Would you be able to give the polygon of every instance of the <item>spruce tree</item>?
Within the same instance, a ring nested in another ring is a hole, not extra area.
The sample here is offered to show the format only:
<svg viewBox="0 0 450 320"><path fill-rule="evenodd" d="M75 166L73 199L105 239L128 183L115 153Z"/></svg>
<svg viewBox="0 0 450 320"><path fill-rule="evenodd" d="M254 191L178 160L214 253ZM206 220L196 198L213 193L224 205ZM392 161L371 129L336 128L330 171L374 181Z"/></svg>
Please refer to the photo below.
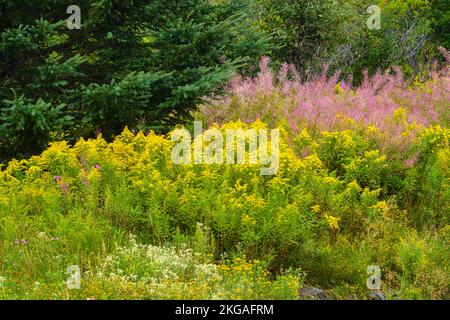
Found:
<svg viewBox="0 0 450 320"><path fill-rule="evenodd" d="M270 38L251 28L241 1L177 0L78 0L74 3L61 0L0 0L0 158L4 160L13 156L22 157L41 151L49 141L60 139L74 140L80 136L88 137L100 132L108 139L119 133L124 127L162 130L188 119L191 111L206 97L216 94L235 71L243 69L248 61L257 61L262 54L270 54ZM66 10L72 3L79 7L81 15L80 28L69 29L67 20L75 12Z"/></svg>

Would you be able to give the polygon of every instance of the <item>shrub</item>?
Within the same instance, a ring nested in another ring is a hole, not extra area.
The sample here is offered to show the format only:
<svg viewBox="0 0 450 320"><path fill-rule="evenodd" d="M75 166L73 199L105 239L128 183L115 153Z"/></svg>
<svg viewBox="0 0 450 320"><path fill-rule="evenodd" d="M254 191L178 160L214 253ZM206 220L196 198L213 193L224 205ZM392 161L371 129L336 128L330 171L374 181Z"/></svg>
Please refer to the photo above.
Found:
<svg viewBox="0 0 450 320"><path fill-rule="evenodd" d="M281 128L280 167L276 176L261 176L258 165L197 164L175 165L170 158L174 142L162 136L125 131L110 144L101 138L80 141L71 148L66 142L55 143L39 156L20 161L14 160L0 172L0 224L4 259L0 266L2 275L7 278L6 297L22 297L31 290L35 281L51 286L35 295L66 297L122 298L127 296L145 298L295 298L295 289L300 280L337 290L335 294L354 294L364 298L367 264L378 264L387 278L385 289L398 297L443 298L447 293L443 284L448 262L441 251L448 227L448 198L446 194L448 175L448 130L436 125L411 140L411 146L420 146L424 156L398 169L382 151L364 143L366 133L352 130L325 133L317 137L304 134L301 139L311 147L308 155L297 157L290 145L288 132ZM64 291L65 267L77 263L86 274L85 285L78 294ZM411 263L404 250L393 245L411 237L428 244L417 247L417 262ZM249 125L239 122L225 124L217 129L242 128L261 128L265 125L258 121ZM396 171L399 187L388 186L384 176ZM42 233L59 237L60 241L38 240ZM11 284L12 279L21 279L22 285L15 290ZM138 237L130 243L124 237L131 232ZM422 266L426 266L434 276L424 277ZM411 203L405 201L409 196L421 200ZM43 262L51 266L48 274L42 267ZM195 288L182 297L183 288ZM19 239L26 239L27 245L14 243ZM211 269L211 280L202 280L208 273ZM430 257L430 263L419 257ZM52 287L56 293L48 295ZM218 288L210 291L201 288Z"/></svg>

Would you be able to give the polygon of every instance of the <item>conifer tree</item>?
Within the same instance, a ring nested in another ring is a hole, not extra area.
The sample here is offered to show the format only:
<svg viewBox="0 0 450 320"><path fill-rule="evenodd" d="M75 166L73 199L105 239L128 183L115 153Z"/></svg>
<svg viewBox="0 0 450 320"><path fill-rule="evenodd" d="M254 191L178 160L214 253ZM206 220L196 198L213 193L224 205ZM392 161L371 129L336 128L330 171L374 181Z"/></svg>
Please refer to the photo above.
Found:
<svg viewBox="0 0 450 320"><path fill-rule="evenodd" d="M41 151L49 141L63 138L73 140L82 136L89 137L100 131L108 139L117 134L125 127L147 129L167 128L188 118L191 111L206 97L216 94L235 71L244 68L248 61L257 61L262 54L271 54L269 37L246 26L248 19L241 1L177 0L77 0L73 2L61 0L0 0L0 158L3 160L13 156L25 156ZM80 28L68 28L68 18L75 12L67 10L72 3L80 9Z"/></svg>

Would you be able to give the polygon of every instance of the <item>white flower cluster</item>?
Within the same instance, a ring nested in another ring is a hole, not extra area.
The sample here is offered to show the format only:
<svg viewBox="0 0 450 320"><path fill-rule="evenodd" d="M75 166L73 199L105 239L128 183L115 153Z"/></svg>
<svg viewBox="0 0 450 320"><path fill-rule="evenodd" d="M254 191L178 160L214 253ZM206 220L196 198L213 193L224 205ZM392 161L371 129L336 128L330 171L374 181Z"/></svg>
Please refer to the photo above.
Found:
<svg viewBox="0 0 450 320"><path fill-rule="evenodd" d="M175 280L186 281L195 279L214 280L220 280L220 276L215 265L201 262L201 256L188 248L177 249L173 247L161 247L150 245L141 244L136 241L135 237L131 236L129 245L117 248L115 253L106 257L100 268L97 269L96 276L106 279L116 279L127 282L150 284L157 284L164 280Z"/></svg>

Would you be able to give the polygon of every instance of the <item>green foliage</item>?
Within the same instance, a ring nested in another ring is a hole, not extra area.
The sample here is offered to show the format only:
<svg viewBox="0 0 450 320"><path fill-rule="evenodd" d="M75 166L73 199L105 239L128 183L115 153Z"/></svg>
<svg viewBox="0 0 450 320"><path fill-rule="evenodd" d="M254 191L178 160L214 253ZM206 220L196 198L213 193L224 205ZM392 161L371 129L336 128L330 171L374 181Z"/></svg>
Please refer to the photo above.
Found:
<svg viewBox="0 0 450 320"><path fill-rule="evenodd" d="M6 296L20 298L27 294L38 297L69 298L126 298L125 291L135 298L196 298L293 299L302 282L318 284L339 298L352 296L366 299L367 265L379 265L383 273L383 291L393 298L424 298L443 299L448 296L448 255L445 250L448 239L448 160L448 130L438 126L430 128L413 140L412 147L421 149L420 161L410 164L399 163L374 146L364 144L364 133L350 130L325 133L316 138L309 136L298 143L310 145L310 155L298 158L287 143L285 133L280 143L280 167L277 176L260 176L259 167L254 165L175 165L171 160L172 141L161 136L125 131L110 144L102 139L80 140L73 148L64 142L54 143L39 156L20 161L14 160L0 173L0 248L4 258L0 262L0 274L10 280L6 290L0 292ZM83 271L83 286L80 291L66 292L63 281L65 268L76 263ZM248 126L237 122L226 124L220 129L262 127L260 121ZM394 171L402 183L392 185L384 178ZM48 289L32 289L35 282L45 284ZM126 240L129 233L137 236L131 242ZM18 279L22 280L17 288L11 285ZM16 239L25 239L28 244L16 243ZM407 203L408 195L417 197ZM47 238L59 236L58 242ZM192 290L181 290L188 285Z"/></svg>
<svg viewBox="0 0 450 320"><path fill-rule="evenodd" d="M428 129L420 138L416 146L416 157L418 161L417 165L408 170L404 191L405 205L411 208L414 223L418 226L426 224L432 224L437 227L441 227L448 223L449 202L450 198L448 173L450 168L449 148L450 138L447 130L439 127Z"/></svg>
<svg viewBox="0 0 450 320"><path fill-rule="evenodd" d="M433 32L433 36L436 42L446 48L450 48L450 8L446 0L431 0L431 16Z"/></svg>
<svg viewBox="0 0 450 320"><path fill-rule="evenodd" d="M444 5L444 1L412 0L380 1L370 4L365 1L357 0L345 1L337 0L315 1L298 0L294 1L271 1L261 0L254 3L258 27L264 30L273 32L275 42L281 47L274 52L273 58L278 62L286 61L294 64L301 72L301 77L308 77L320 71L323 64L329 64L329 72L341 71L344 76L352 75L355 82L359 83L362 79L362 72L367 69L371 75L379 69L385 70L393 66L400 66L408 76L417 74L424 70L431 59L440 56L436 48L440 45L448 48L448 6ZM381 29L369 29L366 23L372 14L366 11L370 5L379 5Z"/></svg>
<svg viewBox="0 0 450 320"><path fill-rule="evenodd" d="M257 19L257 23L260 28L267 31L273 32L275 42L281 47L274 53L273 58L281 62L294 63L299 70L303 72L308 70L314 72L320 67L324 57L330 57L336 43L342 43L347 38L347 34L343 33L341 29L343 23L348 17L344 9L346 1L327 0L323 1L313 1L303 0L287 1L279 0L273 1L259 0L254 3Z"/></svg>
<svg viewBox="0 0 450 320"><path fill-rule="evenodd" d="M111 83L102 85L94 84L84 87L80 89L81 94L80 109L84 115L83 120L88 131L88 133L95 129L100 129L105 136L110 137L126 126L136 127L138 123L144 116L149 114L146 110L147 104L151 96L151 89L154 84L159 78L157 75L150 73L130 73L126 77L119 81L111 80Z"/></svg>
<svg viewBox="0 0 450 320"><path fill-rule="evenodd" d="M66 13L67 1L32 1L22 2L0 1L0 102L14 100L15 95L22 96L32 105L43 99L63 118L69 115L73 117L72 129L65 131L71 141L83 136L92 136L101 131L108 140L123 130L124 126L165 129L189 118L190 112L206 97L218 93L234 72L246 68L263 54L270 54L271 46L268 36L252 28L244 28L248 21L242 1L229 1L214 4L207 0L167 1L85 1L78 1L77 5L81 8L81 29L68 30L66 20L70 16ZM33 153L42 149L30 149L27 144L16 144L17 156ZM36 147L45 146L45 141L40 141ZM15 153L1 155L4 159ZM7 137L1 136L2 145ZM10 135L21 135L19 131ZM67 106L61 110L60 105Z"/></svg>
<svg viewBox="0 0 450 320"><path fill-rule="evenodd" d="M72 118L64 113L64 105L52 106L52 104L40 99L33 103L22 96L11 101L4 100L5 107L1 108L0 124L0 149L3 159L15 156L21 157L28 156L41 150L46 147L49 141L64 138L64 129L67 129L72 123Z"/></svg>
<svg viewBox="0 0 450 320"><path fill-rule="evenodd" d="M303 283L322 286L332 298L367 298L367 265L379 265L382 271L382 289L390 299L449 299L450 138L447 100L448 66L438 70L431 63L438 45L448 46L449 12L444 0L376 1L381 8L381 29L368 29L367 1L358 0L257 0L81 0L81 30L67 29L66 0L0 1L0 163L0 198L0 299L297 299ZM275 176L261 176L259 165L174 164L171 154L175 143L163 134L176 124L189 123L192 112L203 103L202 117L223 133L228 129L263 129L270 125L281 130L279 169ZM223 86L235 72L253 75L261 55L273 55L276 63L293 62L301 72L284 63L278 76L268 69L269 58L262 59L261 71L256 79L236 79L226 91ZM67 290L67 266L80 266L81 289ZM328 82L326 74L338 70L364 85L355 88L337 76ZM418 75L411 87L398 73L390 75L392 66L399 65L407 76ZM224 93L235 93L209 108L204 105ZM434 75L425 84L419 81L430 69ZM365 78L365 71L373 75L379 68L388 72ZM325 62L329 66L321 77L316 77Z"/></svg>
<svg viewBox="0 0 450 320"><path fill-rule="evenodd" d="M351 44L357 58L351 68L343 71L353 73L358 79L361 75L363 70L367 69L371 75L379 69L384 70L393 66L401 66L407 76L415 75L421 71L424 65L430 61L430 55L432 51L437 52L430 40L430 35L432 31L430 25L430 20L427 14L430 9L429 1L423 0L404 0L400 1L391 1L387 2L379 1L378 5L381 7L381 29L377 29L371 30L366 27L361 29L362 35L351 34ZM358 3L359 10L363 10L363 3ZM368 19L367 14L363 18Z"/></svg>

